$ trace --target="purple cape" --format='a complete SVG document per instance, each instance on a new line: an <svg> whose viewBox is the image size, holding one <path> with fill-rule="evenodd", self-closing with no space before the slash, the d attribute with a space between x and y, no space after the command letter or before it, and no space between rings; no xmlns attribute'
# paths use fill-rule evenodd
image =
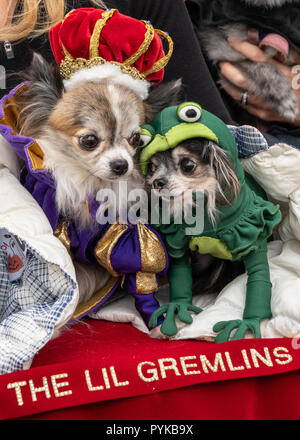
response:
<svg viewBox="0 0 300 440"><path fill-rule="evenodd" d="M112 274L113 280L109 280L107 287L101 295L96 295L96 304L92 302L89 307L81 307L75 315L78 319L105 302L121 283L125 290L134 296L136 306L147 325L153 312L160 306L154 296L159 284L159 278L166 275L168 268L168 257L164 244L157 232L148 225L142 224L136 225L128 224L120 230L121 225L115 224L96 225L92 228L81 229L75 222L63 218L58 212L55 199L56 193L56 186L51 172L43 168L43 153L36 141L32 138L17 135L14 131L13 120L17 113L16 107L11 106L15 94L20 92L27 83L22 83L1 99L0 110L0 133L8 142L16 153L25 162L21 174L21 183L27 189L42 208L49 221L54 232L64 222L68 225L67 230L69 249L74 259L79 262L89 264L101 264ZM114 234L118 233L119 237L113 246L104 245L107 236L112 236L112 227ZM97 206L93 201L89 204L92 217L96 217ZM103 253L99 255L99 248L104 249ZM4 107L9 99L10 107Z"/></svg>

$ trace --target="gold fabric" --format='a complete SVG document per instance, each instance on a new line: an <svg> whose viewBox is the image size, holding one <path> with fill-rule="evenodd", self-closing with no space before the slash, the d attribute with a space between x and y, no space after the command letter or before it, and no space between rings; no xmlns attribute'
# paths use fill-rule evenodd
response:
<svg viewBox="0 0 300 440"><path fill-rule="evenodd" d="M164 37L168 42L169 47L168 52L167 54L156 62L151 69L142 74L146 77L153 73L157 72L164 68L168 63L172 55L174 49L174 45L173 41L170 36L166 33L158 29L155 29L155 32L159 35Z"/></svg>
<svg viewBox="0 0 300 440"><path fill-rule="evenodd" d="M118 66L123 73L130 75L135 79L139 79L145 81L144 74L141 74L136 68L124 65L124 64L114 61L107 62L104 58L98 56L89 60L83 58L79 58L73 59L71 55L66 54L65 59L61 62L60 67L60 72L64 79L70 79L73 74L78 71L84 69L90 68L99 65L108 64L113 64Z"/></svg>
<svg viewBox="0 0 300 440"><path fill-rule="evenodd" d="M134 64L142 55L146 53L150 45L153 40L155 33L154 29L152 25L143 20L145 24L146 29L145 38L143 42L135 54L134 54L130 57L124 61L124 64L128 66Z"/></svg>
<svg viewBox="0 0 300 440"><path fill-rule="evenodd" d="M79 317L88 312L95 306L101 302L110 292L111 290L119 280L119 278L112 277L107 281L106 285L96 292L93 295L87 302L79 304L76 309L73 316L73 319L79 318Z"/></svg>
<svg viewBox="0 0 300 440"><path fill-rule="evenodd" d="M112 267L110 258L112 250L119 239L128 228L128 225L115 223L111 226L103 237L99 241L96 246L95 250L95 254L96 258L100 265L101 265L107 269L111 275L116 277L120 275Z"/></svg>
<svg viewBox="0 0 300 440"><path fill-rule="evenodd" d="M26 84L21 84L23 85L19 86L14 95L3 102L3 115L0 119L0 124L6 125L12 128L11 135L19 135L18 121L19 115L18 101L18 97L22 92L26 86ZM44 169L43 160L44 154L40 147L35 140L27 149L28 155L30 159L33 170L40 170Z"/></svg>
<svg viewBox="0 0 300 440"><path fill-rule="evenodd" d="M158 286L156 276L154 273L141 272L137 272L136 275L136 293L139 294L148 294L154 292L158 290Z"/></svg>
<svg viewBox="0 0 300 440"><path fill-rule="evenodd" d="M113 15L118 10L114 9L110 9L112 10L107 11L102 14L102 18L97 21L90 41L89 54L90 59L95 58L99 56L99 42L102 29L103 29L107 22Z"/></svg>
<svg viewBox="0 0 300 440"><path fill-rule="evenodd" d="M166 259L165 251L160 241L156 235L147 227L141 223L137 225L138 230L140 247L141 257L141 267L143 272L155 273L157 274L163 271L166 267L167 262Z"/></svg>
<svg viewBox="0 0 300 440"><path fill-rule="evenodd" d="M64 222L60 224L59 224L56 229L54 233L54 234L62 243L66 248L68 251L70 255L71 252L71 245L70 247L71 241L69 237L68 232L69 223L68 222Z"/></svg>

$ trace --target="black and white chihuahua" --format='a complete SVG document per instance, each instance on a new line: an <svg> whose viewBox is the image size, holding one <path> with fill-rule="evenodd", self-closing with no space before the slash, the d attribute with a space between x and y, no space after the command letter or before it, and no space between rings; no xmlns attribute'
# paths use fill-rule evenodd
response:
<svg viewBox="0 0 300 440"><path fill-rule="evenodd" d="M148 191L166 189L173 199L170 209L176 210L176 199L181 199L186 191L201 191L206 196L209 219L214 223L218 212L218 205L224 205L229 203L239 194L240 184L235 172L227 157L226 152L215 143L205 139L196 138L184 141L176 147L163 152L155 153L148 165L148 173L146 177L146 186ZM193 276L193 293L218 293L232 280L245 271L243 263L223 260L208 255L201 255L197 252L191 252L191 261ZM177 204L182 210L182 203Z"/></svg>

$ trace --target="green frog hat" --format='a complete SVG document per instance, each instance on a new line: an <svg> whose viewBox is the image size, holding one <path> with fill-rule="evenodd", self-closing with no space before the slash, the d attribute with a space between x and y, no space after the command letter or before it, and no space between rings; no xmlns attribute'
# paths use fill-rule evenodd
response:
<svg viewBox="0 0 300 440"><path fill-rule="evenodd" d="M217 117L207 111L203 110L199 104L192 102L185 102L180 105L166 108L159 114L151 125L144 125L141 132L143 150L140 157L141 167L143 174L146 175L149 161L154 154L173 148L185 140L193 138L205 138L214 142L227 151L228 158L234 166L239 178L243 178L243 171L239 161L237 147L233 136L227 126Z"/></svg>
<svg viewBox="0 0 300 440"><path fill-rule="evenodd" d="M177 331L175 316L184 323L191 324L192 318L189 312L198 313L202 310L192 305L192 274L189 261L190 251L197 251L201 254L210 254L215 257L235 261L243 261L248 275L245 306L243 319L224 321L215 325L212 329L217 333L216 342L224 342L230 338L232 330L237 329L232 339L242 339L249 329L256 337L260 337L260 321L271 317L270 301L271 297L271 286L267 250L267 241L272 234L274 228L281 220L280 208L267 200L264 191L251 177L245 174L238 156L238 149L234 138L228 127L217 117L201 108L199 104L192 102L185 102L178 106L166 108L159 114L151 125L143 125L141 135L143 146L140 158L142 172L146 176L149 161L155 154L175 147L185 140L193 138L203 138L213 141L225 150L240 182L240 193L229 205L218 207L218 215L216 225L212 225L204 211L204 228L202 233L196 236L187 236L186 224L175 224L171 218L170 224L159 223L154 226L163 237L170 259L170 268L168 273L170 292L170 303L162 306L151 316L150 325L155 328L159 316L166 315L161 329L162 333L172 337Z"/></svg>

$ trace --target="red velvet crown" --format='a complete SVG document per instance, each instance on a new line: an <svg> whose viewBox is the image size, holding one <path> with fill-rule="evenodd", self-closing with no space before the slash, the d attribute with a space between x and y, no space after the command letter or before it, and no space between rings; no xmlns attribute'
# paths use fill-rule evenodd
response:
<svg viewBox="0 0 300 440"><path fill-rule="evenodd" d="M129 74L135 78L145 80L152 83L158 83L163 80L164 68L172 55L173 43L168 34L154 29L150 22L141 21L119 13L116 9L106 10L87 8L80 8L72 11L66 15L64 19L50 30L50 41L53 53L64 78L68 79L77 71L99 65L109 63L117 65L123 73ZM165 55L160 35L166 38L169 44L169 52Z"/></svg>

